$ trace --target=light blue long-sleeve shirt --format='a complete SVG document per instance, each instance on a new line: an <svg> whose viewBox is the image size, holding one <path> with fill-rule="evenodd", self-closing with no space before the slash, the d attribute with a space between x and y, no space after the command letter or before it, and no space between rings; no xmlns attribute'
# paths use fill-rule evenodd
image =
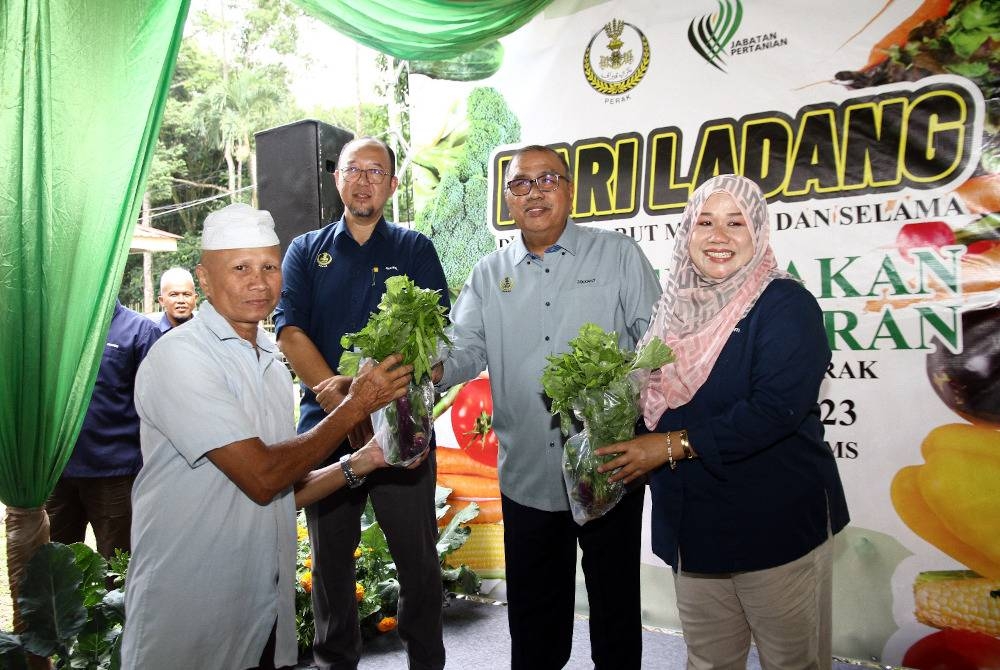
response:
<svg viewBox="0 0 1000 670"><path fill-rule="evenodd" d="M633 349L648 325L652 308L661 291L653 268L634 240L620 233L581 226L569 222L556 244L540 259L529 252L519 236L507 246L478 261L451 311L453 347L446 357L439 390L473 378L488 366L493 398L493 423L500 445L498 462L500 486L504 495L523 505L549 512L570 509L560 467L564 439L539 381L549 355L563 353L584 323L593 322L608 331L616 331L621 348Z"/></svg>

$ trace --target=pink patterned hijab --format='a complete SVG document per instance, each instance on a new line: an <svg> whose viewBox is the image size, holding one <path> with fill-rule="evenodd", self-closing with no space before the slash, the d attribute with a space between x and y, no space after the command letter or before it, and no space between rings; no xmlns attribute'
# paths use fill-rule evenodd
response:
<svg viewBox="0 0 1000 670"><path fill-rule="evenodd" d="M759 187L748 179L735 175L721 175L710 179L694 191L684 211L675 242L669 274L662 294L654 309L652 321L640 344L657 335L675 352L676 361L652 372L640 397L646 426L652 430L665 410L686 404L705 382L734 327L750 310L771 280L792 276L779 270L769 242L769 223L765 199ZM729 277L719 280L704 277L692 263L689 248L693 227L707 199L718 191L728 193L737 204L747 222L755 248L751 260Z"/></svg>

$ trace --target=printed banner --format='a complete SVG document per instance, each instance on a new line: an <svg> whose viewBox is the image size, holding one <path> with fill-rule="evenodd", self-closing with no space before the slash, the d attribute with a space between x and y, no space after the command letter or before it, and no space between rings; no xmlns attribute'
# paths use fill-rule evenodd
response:
<svg viewBox="0 0 1000 670"><path fill-rule="evenodd" d="M460 285L477 258L517 234L502 197L502 172L513 147L541 143L562 151L572 169L575 222L619 231L637 240L658 270L665 272L681 212L692 190L712 175L735 172L758 181L768 196L774 249L781 266L802 279L821 305L833 357L819 401L828 445L839 461L853 522L838 538L835 572L835 655L898 664L960 644L1000 650L1000 327L1000 152L996 63L1000 60L1000 3L990 0L847 0L834 4L812 0L693 0L683 3L559 0L483 58L481 78L410 77L418 224L431 233L453 284ZM679 628L669 569L653 555L645 538L644 605L649 625ZM444 220L472 222L449 236Z"/></svg>

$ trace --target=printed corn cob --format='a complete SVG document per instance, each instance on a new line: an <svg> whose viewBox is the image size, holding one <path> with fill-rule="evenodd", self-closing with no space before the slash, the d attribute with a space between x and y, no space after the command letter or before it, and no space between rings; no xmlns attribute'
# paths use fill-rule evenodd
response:
<svg viewBox="0 0 1000 670"><path fill-rule="evenodd" d="M984 633L988 635L1000 636L1000 580L983 578L973 571L931 571L920 574L914 583L915 615L918 621L939 628L951 628Z"/></svg>
<svg viewBox="0 0 1000 670"><path fill-rule="evenodd" d="M448 556L448 561L453 565L467 565L478 573L482 578L503 578L505 574L505 563L503 547L503 525L495 524L468 524L471 533L464 544Z"/></svg>

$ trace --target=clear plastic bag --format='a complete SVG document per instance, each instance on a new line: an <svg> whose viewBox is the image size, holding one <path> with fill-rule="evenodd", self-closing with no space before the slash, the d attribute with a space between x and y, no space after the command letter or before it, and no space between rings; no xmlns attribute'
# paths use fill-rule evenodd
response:
<svg viewBox="0 0 1000 670"><path fill-rule="evenodd" d="M375 437L382 449L386 463L393 466L406 467L415 461L429 445L433 424L434 388L431 380L427 378L421 383L410 382L406 395L372 414L371 418Z"/></svg>
<svg viewBox="0 0 1000 670"><path fill-rule="evenodd" d="M573 518L580 525L604 515L621 500L625 492L625 484L607 480L614 472L598 473L597 468L604 463L614 459L613 455L598 457L593 452L600 447L632 439L639 414L638 405L638 378L630 377L614 382L605 389L591 389L582 394L573 404L574 415L583 423L584 429L566 441L563 453L563 474Z"/></svg>

